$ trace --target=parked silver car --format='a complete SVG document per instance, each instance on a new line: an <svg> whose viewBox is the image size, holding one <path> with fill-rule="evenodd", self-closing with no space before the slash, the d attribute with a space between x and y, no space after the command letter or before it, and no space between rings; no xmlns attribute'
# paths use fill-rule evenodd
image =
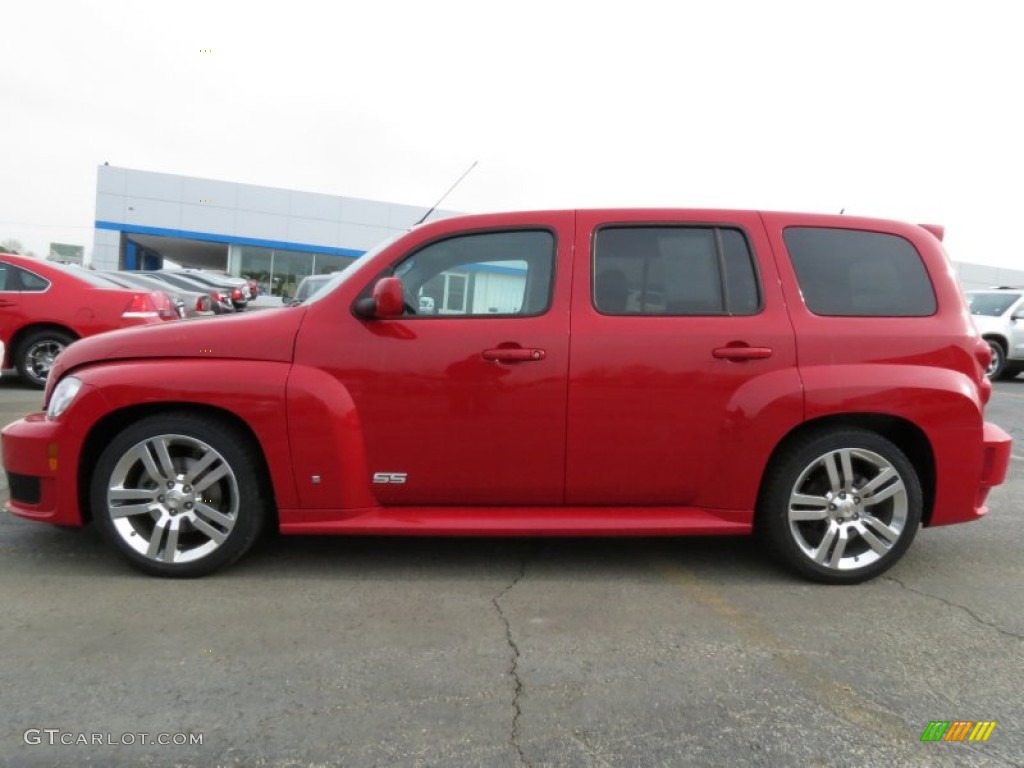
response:
<svg viewBox="0 0 1024 768"><path fill-rule="evenodd" d="M153 291L160 290L168 295L182 317L210 316L214 315L212 298L208 293L198 292L175 286L146 275L131 271L104 271L99 274L124 287L143 288Z"/></svg>
<svg viewBox="0 0 1024 768"><path fill-rule="evenodd" d="M992 351L992 361L987 371L989 379L1012 378L1024 370L1024 287L1002 287L965 292L974 323Z"/></svg>
<svg viewBox="0 0 1024 768"><path fill-rule="evenodd" d="M176 287L191 291L202 292L210 296L213 310L215 314L232 314L235 310L228 292L188 278L182 273L177 273L157 271L148 271L139 273Z"/></svg>
<svg viewBox="0 0 1024 768"><path fill-rule="evenodd" d="M229 276L225 277L214 273L196 269L177 269L173 270L165 269L155 274L166 276L182 277L206 285L227 295L233 308L236 312L245 310L248 304L249 288L246 280Z"/></svg>

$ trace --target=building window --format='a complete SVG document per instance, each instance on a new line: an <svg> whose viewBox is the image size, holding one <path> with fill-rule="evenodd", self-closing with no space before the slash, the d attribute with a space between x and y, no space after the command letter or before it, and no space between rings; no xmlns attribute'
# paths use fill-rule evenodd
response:
<svg viewBox="0 0 1024 768"><path fill-rule="evenodd" d="M353 258L300 251L267 248L252 246L233 246L231 261L231 274L257 280L262 294L267 295L293 297L302 278L315 274L329 274L343 269L353 262Z"/></svg>

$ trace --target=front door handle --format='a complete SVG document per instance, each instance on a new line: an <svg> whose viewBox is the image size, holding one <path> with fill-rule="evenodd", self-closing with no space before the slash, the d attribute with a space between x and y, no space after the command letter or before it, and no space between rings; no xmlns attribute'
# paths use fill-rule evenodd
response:
<svg viewBox="0 0 1024 768"><path fill-rule="evenodd" d="M770 358L773 349L766 347L736 346L718 347L712 351L713 358L734 361L743 361Z"/></svg>
<svg viewBox="0 0 1024 768"><path fill-rule="evenodd" d="M546 358L546 351L538 348L501 347L483 350L482 355L485 360L500 362L522 362L539 361Z"/></svg>

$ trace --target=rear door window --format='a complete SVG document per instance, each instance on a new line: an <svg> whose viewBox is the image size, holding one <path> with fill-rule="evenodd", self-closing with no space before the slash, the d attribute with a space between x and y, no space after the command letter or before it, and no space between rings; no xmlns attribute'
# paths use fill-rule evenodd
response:
<svg viewBox="0 0 1024 768"><path fill-rule="evenodd" d="M760 293L749 247L743 234L735 229L711 227L655 226L611 226L600 229L595 236L593 302L598 312L608 315L647 315L670 316L706 315L749 315L760 310Z"/></svg>
<svg viewBox="0 0 1024 768"><path fill-rule="evenodd" d="M825 316L853 316L908 317L933 315L936 309L936 299L927 271L915 247L903 237L884 233L833 228L789 227L783 234L806 306L815 314Z"/></svg>

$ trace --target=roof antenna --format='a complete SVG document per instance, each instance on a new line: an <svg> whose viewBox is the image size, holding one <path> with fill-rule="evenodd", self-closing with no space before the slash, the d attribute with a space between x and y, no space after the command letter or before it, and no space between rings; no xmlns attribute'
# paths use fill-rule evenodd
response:
<svg viewBox="0 0 1024 768"><path fill-rule="evenodd" d="M843 215L845 211L845 207L844 207L840 209L839 215Z"/></svg>
<svg viewBox="0 0 1024 768"><path fill-rule="evenodd" d="M435 210L438 206L473 169L478 163L478 161L474 161L471 165L422 217L412 226L417 226L425 221Z"/></svg>

